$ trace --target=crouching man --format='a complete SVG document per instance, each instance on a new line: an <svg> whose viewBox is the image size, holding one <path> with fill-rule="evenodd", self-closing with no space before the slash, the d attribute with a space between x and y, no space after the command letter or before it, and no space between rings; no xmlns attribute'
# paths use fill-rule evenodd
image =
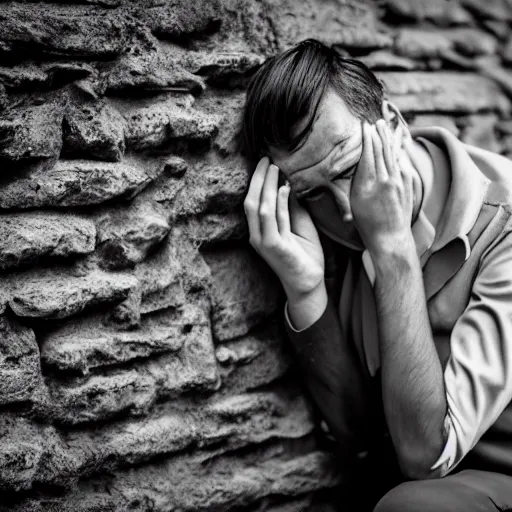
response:
<svg viewBox="0 0 512 512"><path fill-rule="evenodd" d="M385 98L382 84L363 63L341 57L337 51L314 40L307 40L264 63L249 83L243 120L242 139L246 154L257 163L244 204L250 232L250 243L279 277L287 297L284 321L308 390L335 441L335 450L354 496L340 500L340 510L387 512L494 511L512 506L512 321L512 163L504 157L464 144L442 127L410 129L395 106Z"/></svg>

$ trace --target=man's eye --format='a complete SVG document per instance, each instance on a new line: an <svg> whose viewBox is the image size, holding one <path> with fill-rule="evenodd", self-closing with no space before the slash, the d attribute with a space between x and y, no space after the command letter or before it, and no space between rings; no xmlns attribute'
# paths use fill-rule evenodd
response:
<svg viewBox="0 0 512 512"><path fill-rule="evenodd" d="M303 200L304 199L308 201L313 201L317 200L323 196L325 191L322 189L316 189L307 194L303 196Z"/></svg>

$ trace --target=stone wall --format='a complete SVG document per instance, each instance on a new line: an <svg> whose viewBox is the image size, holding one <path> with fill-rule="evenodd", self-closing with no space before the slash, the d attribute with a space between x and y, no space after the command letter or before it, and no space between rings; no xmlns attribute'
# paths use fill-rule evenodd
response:
<svg viewBox="0 0 512 512"><path fill-rule="evenodd" d="M468 142L506 154L512 153L508 65L512 63L512 6L505 0L160 0L65 0L61 2L0 2L0 509L14 511L175 511L322 511L340 478L291 360L280 322L282 293L272 274L249 247L242 204L249 177L247 165L235 151L233 142L247 79L265 58L310 35L333 44L366 62L386 83L390 96L414 125L442 124Z"/></svg>

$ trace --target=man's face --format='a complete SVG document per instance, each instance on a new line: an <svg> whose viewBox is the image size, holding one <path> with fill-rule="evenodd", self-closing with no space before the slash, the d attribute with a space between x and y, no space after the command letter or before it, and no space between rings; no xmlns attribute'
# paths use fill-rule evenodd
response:
<svg viewBox="0 0 512 512"><path fill-rule="evenodd" d="M343 215L351 213L349 204L345 207L339 205L335 199L333 187L340 188L349 198L352 179L362 153L362 123L348 109L344 101L332 91L328 90L321 102L312 129L303 145L292 153L272 148L269 156L274 164L278 166L290 183L292 189L310 213L317 227L332 238L353 248L362 250L364 246L352 220L346 222Z"/></svg>

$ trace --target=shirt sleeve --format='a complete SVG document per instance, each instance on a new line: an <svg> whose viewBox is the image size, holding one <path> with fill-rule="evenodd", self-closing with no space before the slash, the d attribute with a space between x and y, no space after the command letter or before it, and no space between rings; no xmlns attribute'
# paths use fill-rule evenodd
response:
<svg viewBox="0 0 512 512"><path fill-rule="evenodd" d="M444 377L448 409L444 426L447 441L440 457L431 469L439 469L442 477L450 472L474 446L485 432L498 418L512 398L512 234L508 233L499 243L483 257L480 269L474 283L469 303L463 314L458 320L453 329L450 340L451 354L444 372Z"/></svg>
<svg viewBox="0 0 512 512"><path fill-rule="evenodd" d="M285 309L285 322L286 330L307 390L336 441L338 449L349 458L366 449L366 443L369 413L367 409L369 402L365 389L366 385L355 349L349 340L343 338L337 307L330 296L327 305L321 317L312 325L299 331L292 327Z"/></svg>

